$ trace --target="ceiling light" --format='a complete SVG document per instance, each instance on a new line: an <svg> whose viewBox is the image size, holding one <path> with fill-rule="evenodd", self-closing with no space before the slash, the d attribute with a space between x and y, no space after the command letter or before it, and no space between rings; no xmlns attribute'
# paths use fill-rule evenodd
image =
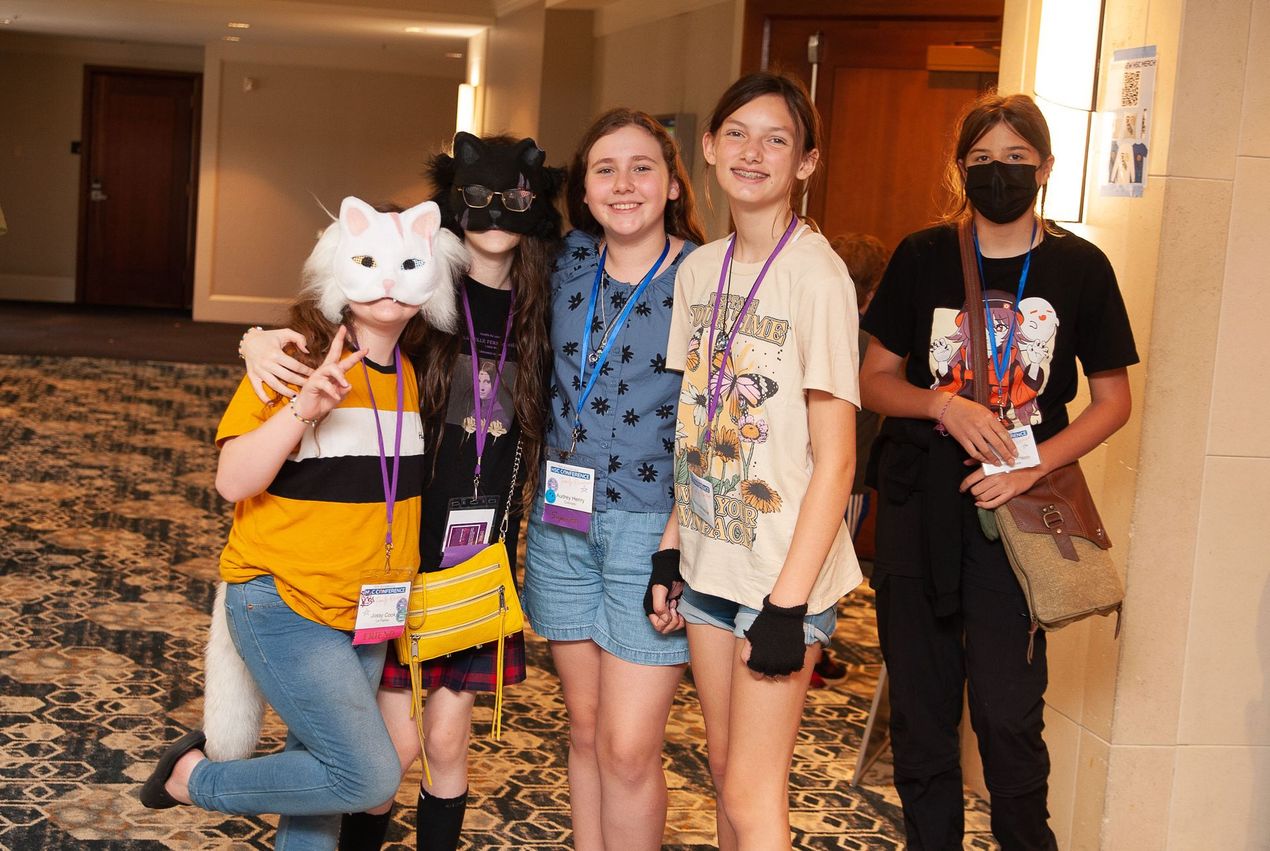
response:
<svg viewBox="0 0 1270 851"><path fill-rule="evenodd" d="M476 36L485 30L484 26L468 25L428 25L426 26L411 26L405 28L405 32L413 34L423 34L440 37L459 38L468 38Z"/></svg>
<svg viewBox="0 0 1270 851"><path fill-rule="evenodd" d="M16 18L8 17L0 18L0 25L9 25L13 23Z"/></svg>
<svg viewBox="0 0 1270 851"><path fill-rule="evenodd" d="M243 22L232 21L227 23L227 27L233 29L248 29L252 26L249 23Z"/></svg>
<svg viewBox="0 0 1270 851"><path fill-rule="evenodd" d="M241 37L234 35L227 35L222 37L222 40L229 42L241 42Z"/></svg>
<svg viewBox="0 0 1270 851"><path fill-rule="evenodd" d="M462 59L464 56L464 54L460 52L448 52L444 54L446 58L453 59Z"/></svg>

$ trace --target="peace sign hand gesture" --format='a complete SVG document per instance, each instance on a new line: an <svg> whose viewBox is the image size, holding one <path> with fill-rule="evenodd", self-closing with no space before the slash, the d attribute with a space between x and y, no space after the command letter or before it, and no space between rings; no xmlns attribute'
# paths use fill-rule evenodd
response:
<svg viewBox="0 0 1270 851"><path fill-rule="evenodd" d="M314 424L339 405L352 389L345 377L345 373L360 361L367 353L366 349L360 349L342 358L347 331L345 327L341 325L332 341L325 359L312 373L302 385L292 401L293 408L298 418Z"/></svg>

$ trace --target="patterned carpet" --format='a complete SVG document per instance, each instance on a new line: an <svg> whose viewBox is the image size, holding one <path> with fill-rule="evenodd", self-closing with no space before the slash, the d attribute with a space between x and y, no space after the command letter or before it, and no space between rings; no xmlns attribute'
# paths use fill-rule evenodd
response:
<svg viewBox="0 0 1270 851"><path fill-rule="evenodd" d="M234 817L187 808L158 812L142 809L134 794L164 744L201 720L202 644L230 508L213 492L213 429L239 375L234 366L0 355L0 497L3 507L0 565L0 767L0 848L27 851L55 849L270 849L275 819ZM880 662L867 592L861 589L845 603L834 649L852 670L846 684L811 692L793 767L792 816L796 848L888 849L901 847L900 816L884 755L855 790L849 784ZM503 743L488 742L489 703L479 703L471 762L473 799L465 834L471 848L559 849L569 847L565 714L544 642L531 636L529 681L507 692ZM712 848L713 818L701 723L692 687L685 681L673 710L665 755L671 789L667 848ZM401 786L391 849L411 849L416 770ZM993 848L983 802L967 799L968 848ZM283 730L275 718L266 728L264 748L280 748Z"/></svg>

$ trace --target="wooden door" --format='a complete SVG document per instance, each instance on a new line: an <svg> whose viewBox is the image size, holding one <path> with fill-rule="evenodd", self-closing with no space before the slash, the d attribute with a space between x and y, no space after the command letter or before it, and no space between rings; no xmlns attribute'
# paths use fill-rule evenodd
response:
<svg viewBox="0 0 1270 851"><path fill-rule="evenodd" d="M79 251L77 277L78 301L89 304L176 308L189 308L192 303L192 252L201 75L87 67L85 74Z"/></svg>
<svg viewBox="0 0 1270 851"><path fill-rule="evenodd" d="M955 44L1000 44L1002 0L894 0L888 3L877 0L751 0L747 8L742 62L745 71L765 67L794 73L810 85L811 67L807 53L808 36L822 34L815 98L826 129L821 169L811 188L808 211L829 238L847 232L873 233L892 250L905 235L935 222L940 212L940 187L956 118L963 106L996 82L996 73L927 71L927 46Z"/></svg>

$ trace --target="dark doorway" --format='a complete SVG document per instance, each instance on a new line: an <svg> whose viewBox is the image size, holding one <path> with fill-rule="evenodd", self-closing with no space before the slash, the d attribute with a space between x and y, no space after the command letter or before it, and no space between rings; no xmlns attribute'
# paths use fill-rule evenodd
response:
<svg viewBox="0 0 1270 851"><path fill-rule="evenodd" d="M892 250L907 233L931 224L939 214L939 189L955 119L963 106L996 82L996 71L931 71L927 51L930 46L1000 47L1003 0L890 0L751 0L747 3L742 68L787 70L811 84L808 37L821 34L815 99L826 129L822 173L813 184L807 211L829 238L849 231L876 235Z"/></svg>
<svg viewBox="0 0 1270 851"><path fill-rule="evenodd" d="M191 73L144 71L88 66L85 71L77 298L86 304L189 309L192 304L192 267L201 75Z"/></svg>

